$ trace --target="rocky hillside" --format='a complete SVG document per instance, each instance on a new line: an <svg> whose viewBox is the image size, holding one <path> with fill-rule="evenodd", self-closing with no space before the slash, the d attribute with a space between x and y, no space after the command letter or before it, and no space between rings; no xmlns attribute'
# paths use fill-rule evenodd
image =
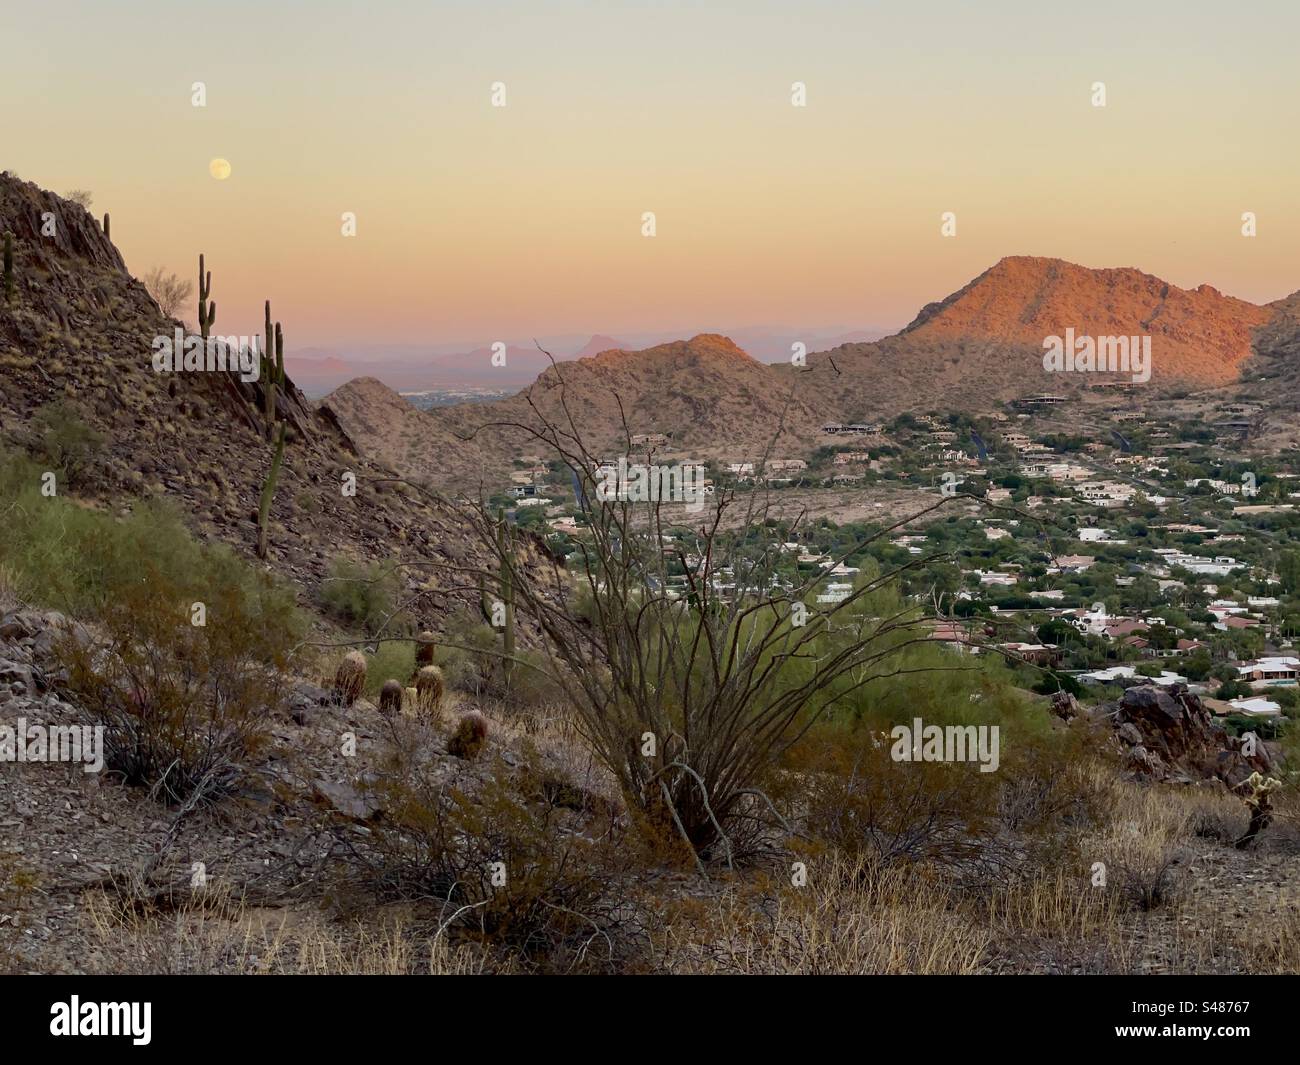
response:
<svg viewBox="0 0 1300 1065"><path fill-rule="evenodd" d="M172 335L179 323L165 317L142 284L133 278L99 222L79 206L5 173L0 176L0 228L14 234L15 292L11 302L0 301L0 445L40 455L48 450L34 420L40 410L63 400L74 417L104 437L104 444L70 490L95 505L120 510L149 495L175 501L193 532L252 554L256 539L256 511L273 452L261 429L262 386L223 372L157 373L151 364L153 338ZM467 535L451 513L427 505L410 492L380 482L390 473L362 454L329 410L316 410L290 381L276 401L289 429L285 459L273 505L269 560L276 570L316 590L335 558L386 559L403 552L423 558L463 558L471 549ZM215 333L223 333L220 303L223 270L247 269L246 265L209 262L218 314ZM346 472L356 474L356 496L344 496L341 487ZM53 236L42 235L43 216L53 217Z"/></svg>
<svg viewBox="0 0 1300 1065"><path fill-rule="evenodd" d="M516 457L543 457L544 449L522 426L540 426L539 414L567 427L569 417L593 452L616 451L628 435L663 433L670 441L660 452L690 452L698 457L758 455L776 438L776 455L805 451L825 419L795 390L725 337L704 333L694 338L638 351L613 350L548 368L529 389L505 400L418 411L377 381L362 379L337 390L321 402L368 449L385 461L442 486L468 487L479 483L480 473L496 474L498 481Z"/></svg>
<svg viewBox="0 0 1300 1065"><path fill-rule="evenodd" d="M942 301L927 305L901 333L870 344L849 344L809 359L812 372L804 386L848 418L892 415L915 407L918 395L928 404L977 408L1041 392L1068 393L1112 374L1050 373L1043 369L1044 337L1064 335L1071 327L1077 336L1151 336L1152 365L1151 389L1173 386L1211 387L1232 383L1251 354L1254 332L1272 319L1275 310L1227 296L1207 285L1186 291L1135 269L1089 269L1057 259L1009 256Z"/></svg>
<svg viewBox="0 0 1300 1065"><path fill-rule="evenodd" d="M986 411L1002 403L1042 392L1070 394L1102 381L1131 380L1131 374L1049 373L1043 369L1043 340L1050 336L1151 336L1152 380L1136 387L1153 391L1238 387L1256 352L1267 361L1264 375L1292 373L1299 318L1292 299L1261 307L1220 293L1208 285L1186 291L1136 269L1089 269L1056 259L1009 256L945 299L927 306L899 334L871 342L853 342L809 356L807 367L759 364L726 337L709 334L636 352L612 350L547 369L528 390L506 400L409 414L403 401L376 381L353 382L333 393L325 404L373 454L440 484L463 485L540 452L526 436L506 426L535 421L532 404L556 418L563 387L573 419L593 448L613 447L627 432L667 434L673 446L711 457L751 456L778 437L774 455L805 454L820 444L819 427L828 420L878 420L916 409L957 408ZM1271 404L1277 398L1267 389L1261 401Z"/></svg>
<svg viewBox="0 0 1300 1065"><path fill-rule="evenodd" d="M360 377L346 383L319 402L318 409L337 420L353 440L362 441L365 453L409 477L429 481L441 487L472 493L480 483L496 484L506 476L511 461L502 449L481 446L476 440L465 439L439 418L417 408L375 377Z"/></svg>

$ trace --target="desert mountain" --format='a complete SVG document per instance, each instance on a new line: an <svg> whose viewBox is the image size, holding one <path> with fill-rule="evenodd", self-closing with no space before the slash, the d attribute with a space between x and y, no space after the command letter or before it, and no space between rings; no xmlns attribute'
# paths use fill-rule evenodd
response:
<svg viewBox="0 0 1300 1065"><path fill-rule="evenodd" d="M494 473L498 481L516 457L542 457L547 453L525 427L540 427L539 414L567 427L569 418L592 450L622 453L627 437L663 433L669 441L656 447L659 454L690 453L699 458L761 454L775 435L779 437L775 454L806 450L809 426L821 427L820 415L774 376L770 368L754 360L726 337L704 333L692 339L632 352L617 349L550 367L527 390L503 400L418 411L376 380L354 381L332 393L321 403L380 460L442 486L469 487L480 482L480 472ZM780 431L782 424L798 429Z"/></svg>
<svg viewBox="0 0 1300 1065"><path fill-rule="evenodd" d="M338 421L352 439L363 442L363 452L406 476L447 488L470 492L480 483L496 483L504 479L510 465L509 455L458 436L455 430L430 412L420 410L375 377L361 377L347 383L320 401L317 408Z"/></svg>
<svg viewBox="0 0 1300 1065"><path fill-rule="evenodd" d="M63 400L77 419L106 438L74 492L86 502L119 511L148 496L173 501L192 530L204 539L221 540L250 555L255 547L257 501L273 455L261 422L262 385L223 371L158 373L151 362L154 337L171 337L181 323L166 318L140 282L133 278L99 222L81 207L5 173L0 176L0 229L13 232L16 288L12 301L0 303L0 446L41 454L43 445L33 417L43 408ZM335 558L390 559L403 550L427 558L464 558L473 548L455 516L384 480L392 474L365 457L328 409L314 409L291 381L278 395L279 414L288 424L288 444L271 513L270 564L308 589L319 587ZM356 496L344 496L340 486L347 470L356 474ZM222 264L209 262L219 309ZM43 215L54 218L54 234L42 236ZM223 333L219 315L214 333Z"/></svg>
<svg viewBox="0 0 1300 1065"><path fill-rule="evenodd" d="M847 418L893 415L921 403L976 409L1034 393L1067 393L1118 375L1095 373L1049 373L1043 368L1044 339L1073 329L1076 336L1151 336L1152 388L1175 385L1210 387L1234 382L1252 350L1253 332L1274 317L1274 310L1224 295L1207 285L1186 291L1135 269L1091 269L1051 258L1006 257L945 300L927 305L901 333L870 344L848 344L811 358L807 388Z"/></svg>
<svg viewBox="0 0 1300 1065"><path fill-rule="evenodd" d="M318 356L286 353L286 368L296 383L309 395L321 395L358 376L357 368L337 355L326 355Z"/></svg>
<svg viewBox="0 0 1300 1065"><path fill-rule="evenodd" d="M326 405L377 457L441 484L462 484L495 470L499 480L513 459L540 456L543 451L513 426L535 424L534 404L552 418L562 417L561 391L575 424L595 449L614 449L626 434L664 433L672 451L691 451L705 458L750 458L779 436L773 456L804 455L817 446L824 422L887 419L905 411L945 408L987 411L1007 401L1044 393L1073 395L1093 384L1120 382L1149 396L1173 389L1238 388L1243 369L1264 358L1268 375L1293 374L1300 354L1300 301L1296 297L1263 307L1220 293L1206 284L1188 291L1134 269L1089 269L1053 258L1006 257L948 298L928 305L900 333L876 341L847 343L809 357L807 367L758 363L729 338L708 334L639 351L611 350L547 368L527 390L502 401L446 407L412 418L398 397L375 382L337 390ZM1043 367L1044 339L1073 330L1076 336L1151 337L1151 381L1132 385L1133 374L1048 372Z"/></svg>
<svg viewBox="0 0 1300 1065"><path fill-rule="evenodd" d="M581 349L572 356L573 359L581 359L597 355L609 350L625 350L626 346L621 342L611 337L597 334L593 336Z"/></svg>

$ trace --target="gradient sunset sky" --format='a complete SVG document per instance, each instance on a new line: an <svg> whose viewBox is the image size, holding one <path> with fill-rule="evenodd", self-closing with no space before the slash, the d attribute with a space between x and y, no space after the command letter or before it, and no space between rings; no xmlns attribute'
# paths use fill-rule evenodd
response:
<svg viewBox="0 0 1300 1065"><path fill-rule="evenodd" d="M219 332L257 333L268 295L293 347L493 340L562 333L722 329L749 324L899 326L1009 253L1057 256L1089 266L1134 266L1189 288L1201 283L1261 303L1300 289L1300 208L1297 204L1300 4L1285 2L764 2L725 3L513 2L57 0L9 5L0 17L5 105L0 124L0 165L55 191L87 188L136 276L157 264L192 277L200 250L213 270ZM1259 236L1241 237L1241 212L1257 212ZM357 212L358 237L340 236L342 212ZM214 156L231 161L229 181L208 175ZM942 212L957 213L957 237L940 236ZM207 108L191 107L192 82L206 82ZM794 81L807 83L807 108L790 105ZM641 236L642 212L657 213L657 237ZM491 85L505 82L507 107L491 107ZM1107 107L1091 106L1095 81L1106 83Z"/></svg>

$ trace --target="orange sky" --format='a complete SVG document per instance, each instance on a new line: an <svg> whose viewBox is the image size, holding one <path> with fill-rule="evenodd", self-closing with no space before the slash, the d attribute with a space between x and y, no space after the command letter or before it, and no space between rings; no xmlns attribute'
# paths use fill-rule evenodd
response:
<svg viewBox="0 0 1300 1065"><path fill-rule="evenodd" d="M899 326L1006 254L1053 255L1091 266L1135 266L1187 287L1202 283L1260 302L1300 289L1300 210L1295 201L1298 6L1293 3L892 4L770 3L248 3L181 5L154 0L30 4L5 14L5 97L30 103L5 109L0 165L56 191L89 188L135 274L159 264L191 276L200 250L213 270L221 329L256 333L268 295L293 347L371 343L485 341L561 333L717 329L752 324ZM1260 235L1242 238L1240 214L1256 211ZM213 156L231 161L229 181L208 175ZM340 236L342 212L357 212L358 236ZM206 82L208 107L191 107L191 83ZM940 236L942 212L957 213L957 237ZM807 84L807 107L790 105L792 82ZM1092 82L1106 82L1107 107L1091 106ZM641 236L642 212L656 212L657 236ZM490 106L494 81L506 83L506 107Z"/></svg>

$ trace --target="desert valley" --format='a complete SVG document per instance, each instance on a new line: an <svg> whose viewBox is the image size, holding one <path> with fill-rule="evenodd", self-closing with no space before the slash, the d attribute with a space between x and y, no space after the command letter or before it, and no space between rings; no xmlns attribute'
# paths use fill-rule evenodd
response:
<svg viewBox="0 0 1300 1065"><path fill-rule="evenodd" d="M8 245L1 339L5 506L0 704L7 742L0 950L15 971L97 971L1284 972L1300 959L1300 810L1292 796L1300 614L1300 443L1295 436L1296 296L1264 307L1139 273L1030 258L1005 258L895 335L764 365L721 334L555 362L515 395L421 409L375 378L353 379L314 403L287 376L272 320L256 381L231 371L158 373L147 356L153 338L189 328L128 272L103 223L81 207L8 174L0 188ZM1045 370L1042 341L1069 323L1092 335L1150 336L1150 376ZM101 772L48 760L34 745L70 727L102 730ZM201 321L223 275L202 273ZM775 923L754 951L753 922Z"/></svg>
<svg viewBox="0 0 1300 1065"><path fill-rule="evenodd" d="M438 1012L487 1031L487 1052L523 1053L556 1014L535 986L574 975L619 1033L666 1030L627 1007L628 976L862 977L876 1013L904 1021L924 1050L1233 1041L1256 1056L1292 1045L1287 978L1300 975L1300 272L1295 139L1286 137L1300 9L1272 0L1088 5L704 2L278 3L60 2L5 12L1 72L12 100L0 139L0 973L10 1054L106 1047L368 1053L429 1015L423 981L362 978L441 976ZM797 1011L817 984L746 980L751 1003Z"/></svg>

